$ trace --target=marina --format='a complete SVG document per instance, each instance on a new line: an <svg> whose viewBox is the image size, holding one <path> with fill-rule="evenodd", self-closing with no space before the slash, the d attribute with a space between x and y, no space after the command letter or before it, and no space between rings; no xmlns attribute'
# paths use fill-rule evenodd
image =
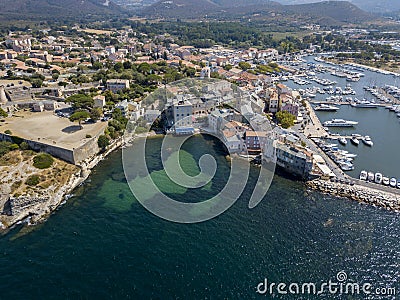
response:
<svg viewBox="0 0 400 300"><path fill-rule="evenodd" d="M349 175L358 179L361 171L367 169L375 173L380 172L388 175L390 187L390 178L400 177L400 163L396 159L400 143L399 127L400 105L400 90L396 88L399 78L393 74L377 72L358 67L346 66L347 71L360 73L359 80L350 82L341 74L331 72L332 68L344 69L341 67L315 60L313 56L304 57L304 64L294 68L306 74L311 70L321 80L336 81L335 86L327 86L316 84L313 80L308 86L298 85L289 78L287 85L292 88L303 92L303 97L307 98L306 93L315 92L316 96L308 99L314 110L321 124L315 124L316 131L310 135L321 139L328 144L337 144L337 149L358 155L351 161L347 160L337 164ZM334 121L339 119L358 123L339 123L337 127ZM342 95L345 90L351 94ZM304 80L308 80L307 74Z"/></svg>

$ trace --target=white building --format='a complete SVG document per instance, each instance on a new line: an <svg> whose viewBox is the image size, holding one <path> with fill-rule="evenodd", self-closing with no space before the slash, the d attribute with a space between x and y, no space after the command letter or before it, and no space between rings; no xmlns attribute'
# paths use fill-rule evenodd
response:
<svg viewBox="0 0 400 300"><path fill-rule="evenodd" d="M192 123L192 118L193 110L191 102L190 102L186 100L181 100L176 103L173 104L173 113L174 125L175 129L179 127L192 127L193 121Z"/></svg>
<svg viewBox="0 0 400 300"><path fill-rule="evenodd" d="M106 81L107 87L107 89L115 93L121 90L130 88L130 85L129 80L125 79L110 79Z"/></svg>

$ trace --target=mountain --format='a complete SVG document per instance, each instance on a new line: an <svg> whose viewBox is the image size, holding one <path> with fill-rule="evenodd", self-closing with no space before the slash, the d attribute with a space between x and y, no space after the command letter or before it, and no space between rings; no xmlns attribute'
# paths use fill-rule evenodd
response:
<svg viewBox="0 0 400 300"><path fill-rule="evenodd" d="M257 16L257 18L265 18L281 16L284 17L298 17L312 21L316 23L321 20L320 24L334 25L346 23L354 23L367 21L373 18L371 14L367 13L351 3L346 1L327 1L316 3L306 4L284 5L273 1L265 0L167 0L169 1L162 0L141 11L143 15L150 18L183 19L201 19L206 17L224 19L231 19Z"/></svg>
<svg viewBox="0 0 400 300"><path fill-rule="evenodd" d="M353 4L366 11L376 13L384 13L396 11L400 10L400 0L348 0ZM323 0L276 0L285 5L300 4L320 2Z"/></svg>
<svg viewBox="0 0 400 300"><path fill-rule="evenodd" d="M113 15L121 12L121 8L108 0L1 0L2 4L2 8L0 11L0 20L53 20L88 17L98 15Z"/></svg>

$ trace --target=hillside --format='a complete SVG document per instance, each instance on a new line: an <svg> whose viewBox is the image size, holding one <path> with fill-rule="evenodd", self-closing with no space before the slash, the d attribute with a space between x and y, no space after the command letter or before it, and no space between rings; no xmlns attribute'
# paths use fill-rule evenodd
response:
<svg viewBox="0 0 400 300"><path fill-rule="evenodd" d="M262 18L267 19L273 16L279 16L291 18L298 18L312 21L318 23L329 25L333 25L347 23L356 23L371 20L372 16L351 3L344 1L327 1L318 3L291 5L283 5L274 1L264 0L180 0L167 1L162 0L143 10L142 15L152 18L178 19L202 19L206 17L210 18L227 19L251 18L256 15L258 19Z"/></svg>
<svg viewBox="0 0 400 300"><path fill-rule="evenodd" d="M1 0L2 4L2 8L0 11L0 20L53 20L88 17L98 15L109 15L116 14L122 10L116 5L109 1L101 0Z"/></svg>
<svg viewBox="0 0 400 300"><path fill-rule="evenodd" d="M374 0L348 0L353 4L366 11L374 13L383 13L392 12L400 9L400 0L378 0L380 1ZM279 2L286 5L299 4L311 3L316 2L320 2L323 0L276 0Z"/></svg>

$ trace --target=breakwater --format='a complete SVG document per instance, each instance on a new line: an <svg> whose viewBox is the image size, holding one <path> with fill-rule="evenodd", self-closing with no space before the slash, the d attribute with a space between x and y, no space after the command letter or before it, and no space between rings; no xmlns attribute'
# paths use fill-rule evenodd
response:
<svg viewBox="0 0 400 300"><path fill-rule="evenodd" d="M380 207L389 210L396 211L400 212L400 196L396 194L367 187L355 184L356 185L352 185L344 183L327 181L319 179L318 179L307 182L307 186L312 189L323 193L338 197L348 198L355 201L362 203L371 205L376 207Z"/></svg>

